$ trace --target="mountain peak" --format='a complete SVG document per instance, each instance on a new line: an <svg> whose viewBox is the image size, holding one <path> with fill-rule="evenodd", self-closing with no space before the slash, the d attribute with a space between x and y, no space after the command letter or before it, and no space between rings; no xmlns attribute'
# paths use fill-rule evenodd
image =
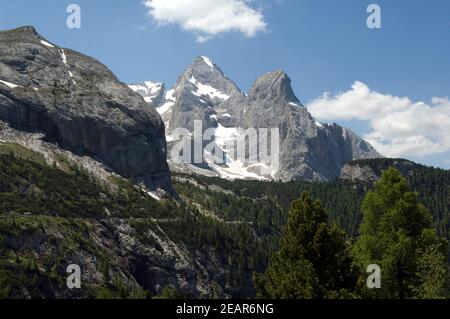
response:
<svg viewBox="0 0 450 319"><path fill-rule="evenodd" d="M21 42L32 43L42 45L53 48L57 46L47 41L46 38L39 34L33 26L23 26L18 28L2 31L0 31L0 40L3 41Z"/></svg>
<svg viewBox="0 0 450 319"><path fill-rule="evenodd" d="M217 64L211 59L205 56L199 56L194 60L192 64L188 66L182 75L178 79L178 80L174 88L181 87L186 83L204 87L208 86L229 96L241 94L241 92L237 85L225 75Z"/></svg>
<svg viewBox="0 0 450 319"><path fill-rule="evenodd" d="M160 186L170 191L170 174L166 161L166 143L164 135L164 125L156 110L150 107L126 86L105 66L97 60L72 50L65 51L47 41L30 26L7 31L0 32L0 78L2 82L0 89L0 120L16 129L27 131L38 131L45 136L45 140L77 155L88 155L106 165L114 172L124 177L146 185L149 190L155 190ZM83 97L77 100L76 96Z"/></svg>
<svg viewBox="0 0 450 319"><path fill-rule="evenodd" d="M0 40L4 40L11 39L17 40L42 38L33 26L23 26L14 29L3 31L0 32Z"/></svg>
<svg viewBox="0 0 450 319"><path fill-rule="evenodd" d="M200 56L196 58L195 58L193 62L188 68L187 71L192 70L196 72L197 73L213 73L217 72L223 75L222 71L219 67L211 58L204 56Z"/></svg>
<svg viewBox="0 0 450 319"><path fill-rule="evenodd" d="M26 33L30 33L35 35L39 35L38 34L36 30L33 26L23 26L15 29L4 31L7 32L15 32Z"/></svg>
<svg viewBox="0 0 450 319"><path fill-rule="evenodd" d="M379 157L378 153L366 142L351 131L336 125L332 126L319 124L301 103L294 94L289 76L281 69L261 75L255 82L247 96L237 88L233 81L226 77L214 61L206 56L198 56L185 70L173 88L169 90L157 108L166 125L167 139L171 155L174 145L176 128L185 128L191 133L195 131L194 121L201 121L203 130L214 129L214 142L226 155L227 161L218 166L210 154L203 159L203 169L188 163L184 165L172 162L176 170L187 172L193 171L210 176L216 175L227 178L281 179L287 181L294 179L307 180L329 180L339 176L342 166L352 160ZM247 165L246 161L239 161L234 156L235 152L228 146L236 144L248 128L262 129L271 128L279 128L279 167L272 167L272 161L262 162L257 165ZM136 91L148 92L150 85L144 83L142 88L136 85L131 87ZM263 145L258 144L257 150Z"/></svg>
<svg viewBox="0 0 450 319"><path fill-rule="evenodd" d="M291 80L285 71L281 70L276 70L276 71L267 73L257 78L249 93L250 100L270 100L281 99L287 102L298 103L300 102L294 93L291 84Z"/></svg>
<svg viewBox="0 0 450 319"><path fill-rule="evenodd" d="M208 57L204 56L202 56L197 59L200 59L210 67L212 68L216 68L216 64L213 60Z"/></svg>

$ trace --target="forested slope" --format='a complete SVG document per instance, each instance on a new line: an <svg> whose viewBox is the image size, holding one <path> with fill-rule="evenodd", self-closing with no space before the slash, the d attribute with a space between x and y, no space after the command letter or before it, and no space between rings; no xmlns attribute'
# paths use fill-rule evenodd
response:
<svg viewBox="0 0 450 319"><path fill-rule="evenodd" d="M50 166L37 154L15 145L2 144L0 151L0 298L33 298L157 297L168 287L173 287L182 295L192 297L255 297L252 279L252 273L265 271L271 253L278 248L282 227L286 224L289 205L303 192L309 192L313 198L319 199L334 220L352 237L356 237L361 219L360 205L365 192L371 188L371 183L345 179L327 183L235 181L179 174L173 176L173 184L180 197L178 201L165 199L159 202L128 181L120 178L112 178L111 183L99 182L93 177L61 158L57 164ZM416 165L414 169L405 173L414 190L419 192L421 200L434 216L434 224L440 234L449 237L449 172ZM67 264L79 264L83 270L83 289L70 291L65 284ZM364 162L381 171L391 162Z"/></svg>

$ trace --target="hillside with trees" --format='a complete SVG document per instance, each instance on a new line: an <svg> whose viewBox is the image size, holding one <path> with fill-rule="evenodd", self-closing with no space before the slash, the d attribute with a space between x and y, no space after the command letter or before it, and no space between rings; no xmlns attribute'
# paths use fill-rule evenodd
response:
<svg viewBox="0 0 450 319"><path fill-rule="evenodd" d="M358 264L373 257L371 250L359 242L370 235L396 242L400 233L368 233L366 225L370 211L366 194L373 186L355 181L341 180L325 183L299 182L264 182L240 180L232 181L193 175L174 174L173 184L179 196L178 200L165 199L157 201L127 180L115 177L106 184L61 158L62 165L49 165L37 154L11 144L0 148L0 250L0 298L156 298L160 296L183 296L195 298L229 297L244 298L259 296L288 297L275 283L286 271L270 270L275 264L285 268L289 260L277 256L302 256L298 271L309 269L311 276L306 283L311 287L304 291L291 290L295 297L327 298L362 296L361 291L352 287L353 277L326 284L334 273L325 265L337 265L347 272L349 266L348 258L352 258L352 268L357 266L360 286L362 278ZM412 271L424 274L411 279L421 291L408 290L401 294L383 295L393 297L411 297L442 296L442 289L432 290L445 274L443 266L447 260L444 244L438 246L436 238L448 238L449 213L449 172L420 166L414 173L406 176L413 192L407 196L419 211L431 213L418 227L418 233L405 238L415 243L411 257L416 263ZM67 276L65 265L78 262L84 267L87 284L80 290L68 290L64 283ZM318 260L314 259L315 253L330 249L336 253ZM271 273L265 280L259 277L256 291L253 279L254 273ZM315 246L309 247L305 239L317 235ZM377 256L380 263L388 263L390 254ZM418 245L424 235L433 245ZM333 247L325 246L332 237ZM307 191L309 197L298 197ZM355 245L349 257L349 246Z"/></svg>

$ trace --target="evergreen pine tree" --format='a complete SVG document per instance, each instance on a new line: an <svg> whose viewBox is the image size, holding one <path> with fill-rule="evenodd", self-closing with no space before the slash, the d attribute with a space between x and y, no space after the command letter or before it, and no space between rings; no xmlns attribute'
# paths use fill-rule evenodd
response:
<svg viewBox="0 0 450 319"><path fill-rule="evenodd" d="M432 245L421 252L420 257L418 260L417 269L417 274L419 281L418 285L413 290L417 298L428 299L441 299L449 297L449 288L448 265L446 257L440 250L438 245Z"/></svg>
<svg viewBox="0 0 450 319"><path fill-rule="evenodd" d="M418 194L410 191L408 183L398 170L391 168L384 172L381 179L376 183L374 190L367 193L362 203L363 217L363 222L360 229L360 236L354 248L354 256L366 277L365 270L368 265L377 264L381 269L381 288L369 291L364 289L367 293L365 297L390 298L416 298L420 297L431 298L443 297L448 293L446 287L448 275L446 260L447 243L438 237L432 225L432 218L424 206L419 203ZM433 275L429 272L433 269Z"/></svg>
<svg viewBox="0 0 450 319"><path fill-rule="evenodd" d="M258 297L282 299L314 299L348 297L356 285L354 273L351 266L352 262L349 253L345 233L334 224L329 224L327 214L318 201L313 202L308 193L303 193L300 199L293 202L289 213L288 222L283 232L280 249L272 255L269 267L265 273L253 275Z"/></svg>

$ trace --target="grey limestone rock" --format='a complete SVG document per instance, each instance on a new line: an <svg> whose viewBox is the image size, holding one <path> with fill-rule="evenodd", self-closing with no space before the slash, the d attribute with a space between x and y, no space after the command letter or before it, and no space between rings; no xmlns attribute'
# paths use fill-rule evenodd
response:
<svg viewBox="0 0 450 319"><path fill-rule="evenodd" d="M257 130L264 128L269 129L278 128L280 133L280 165L278 170L270 175L271 179L287 181L292 179L325 181L338 177L343 166L352 160L383 157L372 146L350 130L335 124L328 125L317 122L299 100L292 89L291 80L287 74L281 70L264 74L257 79L247 95L242 92L222 71L210 58L198 57L181 75L172 90L174 101L164 109L163 119L166 123L168 136L177 128L186 128L192 133L195 120L202 121L203 129L220 127L248 129L253 128ZM247 172L259 174L255 167L248 167Z"/></svg>
<svg viewBox="0 0 450 319"><path fill-rule="evenodd" d="M87 154L103 162L120 175L144 182L149 189L160 189L171 191L170 174L166 160L166 145L163 122L154 108L148 106L140 96L118 80L108 68L94 59L69 49L64 49L50 43L36 32L33 27L24 27L13 30L0 32L0 119L17 129L28 131L45 133L46 139L78 154Z"/></svg>

